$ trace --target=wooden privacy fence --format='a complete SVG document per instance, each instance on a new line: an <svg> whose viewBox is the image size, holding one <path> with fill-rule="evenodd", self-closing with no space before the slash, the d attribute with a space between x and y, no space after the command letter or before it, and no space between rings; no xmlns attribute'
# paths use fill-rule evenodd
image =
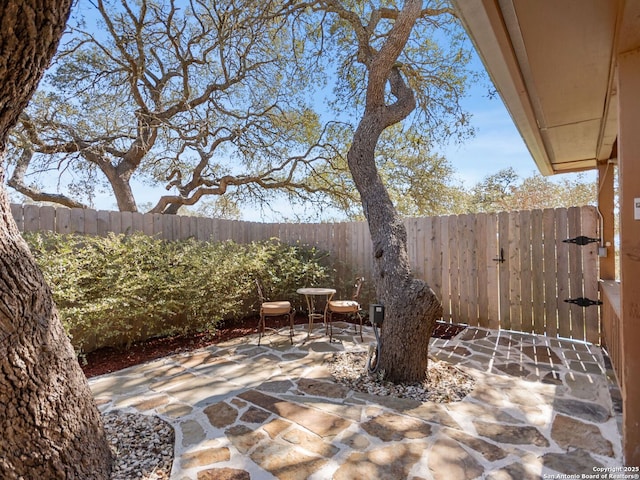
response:
<svg viewBox="0 0 640 480"><path fill-rule="evenodd" d="M409 257L417 277L425 279L442 300L445 321L489 328L498 328L600 343L600 321L598 306L583 306L565 301L598 300L597 243L564 242L580 236L593 239L597 237L597 212L594 206L570 208L406 219ZM298 242L324 249L369 279L373 275L372 247L366 222L323 223L317 224L262 223L183 216L59 208L31 205L12 205L12 212L21 231L47 231L97 235L140 232L168 240L194 238L213 241L232 240L241 243L264 240L275 237L286 243Z"/></svg>

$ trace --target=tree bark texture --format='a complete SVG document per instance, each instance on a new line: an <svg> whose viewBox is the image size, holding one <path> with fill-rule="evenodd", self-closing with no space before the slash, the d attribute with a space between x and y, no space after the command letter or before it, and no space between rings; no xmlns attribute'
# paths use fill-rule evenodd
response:
<svg viewBox="0 0 640 480"><path fill-rule="evenodd" d="M18 0L0 3L0 479L109 479L112 460L100 417L87 382L57 314L50 290L14 222L4 187L3 159L7 134L28 102L57 47L68 17L71 0Z"/></svg>
<svg viewBox="0 0 640 480"><path fill-rule="evenodd" d="M385 316L382 331L380 356L378 360L379 370L384 372L384 378L393 382L419 382L425 378L428 362L429 340L436 321L442 317L442 306L435 294L425 282L413 277L408 259L406 230L389 197L375 167L374 156L376 132L380 121L375 114L365 115L356 133L348 156L349 166L361 196L373 243L376 295L385 307Z"/></svg>
<svg viewBox="0 0 640 480"><path fill-rule="evenodd" d="M375 285L378 299L385 307L385 316L382 331L378 371L384 372L384 378L396 383L412 383L424 380L427 368L429 340L436 321L442 316L442 306L432 289L423 281L413 277L408 259L406 230L378 174L375 162L375 149L379 138L384 129L406 118L415 109L415 97L404 81L400 69L395 64L420 13L421 0L408 0L397 18L384 46L374 54L367 64L369 72L366 106L347 157L350 170L361 197L364 212L367 219L373 244ZM396 100L392 105L385 104L384 91L387 82Z"/></svg>

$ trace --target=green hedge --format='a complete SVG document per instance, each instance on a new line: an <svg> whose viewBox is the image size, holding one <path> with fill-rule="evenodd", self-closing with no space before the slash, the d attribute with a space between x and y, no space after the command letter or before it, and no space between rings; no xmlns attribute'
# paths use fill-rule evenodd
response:
<svg viewBox="0 0 640 480"><path fill-rule="evenodd" d="M192 332L213 331L222 319L246 317L256 312L258 301L254 278L260 276L272 298L287 299L301 307L301 297L294 291L301 286L335 284L334 271L327 253L309 247L285 245L275 240L244 245L231 242L213 243L192 240L171 242L163 241L141 234L94 237L25 232L25 237L52 290L61 318L76 350L85 353L100 346L127 345L146 338Z"/></svg>

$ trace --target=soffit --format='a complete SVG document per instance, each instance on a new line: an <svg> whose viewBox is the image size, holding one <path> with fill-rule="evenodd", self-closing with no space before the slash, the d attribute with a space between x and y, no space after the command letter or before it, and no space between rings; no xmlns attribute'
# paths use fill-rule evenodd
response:
<svg viewBox="0 0 640 480"><path fill-rule="evenodd" d="M616 138L615 63L616 42L621 23L623 0L454 0L458 13L491 77L540 171L546 175L595 168L598 160L609 159Z"/></svg>

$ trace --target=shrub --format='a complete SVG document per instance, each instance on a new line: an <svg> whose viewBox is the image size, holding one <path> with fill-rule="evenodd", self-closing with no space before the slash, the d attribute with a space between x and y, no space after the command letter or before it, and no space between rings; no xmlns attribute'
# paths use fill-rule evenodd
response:
<svg viewBox="0 0 640 480"><path fill-rule="evenodd" d="M50 286L63 323L77 351L84 353L103 345L127 345L146 338L191 332L213 331L222 319L247 317L256 311L258 301L254 278L259 275L274 298L287 299L301 307L301 298L295 292L298 287L333 283L334 271L327 253L309 247L286 245L275 239L243 245L229 241L213 243L193 240L166 242L138 233L128 236L111 234L106 237L95 237L38 233L24 233L25 237Z"/></svg>

